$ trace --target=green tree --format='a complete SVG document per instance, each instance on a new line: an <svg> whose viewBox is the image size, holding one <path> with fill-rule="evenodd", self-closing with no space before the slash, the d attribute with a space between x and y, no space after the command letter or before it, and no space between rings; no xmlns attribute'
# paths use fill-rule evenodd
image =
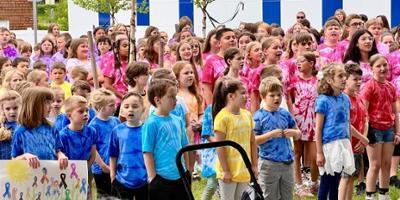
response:
<svg viewBox="0 0 400 200"><path fill-rule="evenodd" d="M48 5L43 3L39 3L37 7L38 17L38 28L41 30L46 30L48 27L49 23L55 23L59 24L61 30L67 31L68 29L68 5L67 0L60 0L58 4L52 5ZM52 11L50 10L53 10L53 17L51 16Z"/></svg>
<svg viewBox="0 0 400 200"><path fill-rule="evenodd" d="M208 5L216 0L194 0L194 4L199 8L201 9L203 15L202 22L202 30L203 38L206 38L206 22L207 16L206 14Z"/></svg>
<svg viewBox="0 0 400 200"><path fill-rule="evenodd" d="M115 14L119 12L119 11L131 9L131 1L129 0L73 0L74 3L79 6L88 10L91 10L97 12L101 12L110 14L112 20L112 24L116 23ZM142 0L142 4L141 5L137 7L137 11L143 13L147 13L148 11L147 1L146 0Z"/></svg>

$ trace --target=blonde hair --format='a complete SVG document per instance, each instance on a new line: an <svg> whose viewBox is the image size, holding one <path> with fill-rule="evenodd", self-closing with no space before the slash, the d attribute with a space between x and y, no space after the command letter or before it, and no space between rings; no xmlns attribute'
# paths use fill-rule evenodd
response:
<svg viewBox="0 0 400 200"><path fill-rule="evenodd" d="M53 91L55 99L57 96L58 95L63 95L63 101L65 97L65 91L60 87L56 86L52 86L50 89Z"/></svg>
<svg viewBox="0 0 400 200"><path fill-rule="evenodd" d="M270 77L264 78L261 82L259 88L260 93L261 97L265 97L266 96L268 92L274 92L278 91L282 92L283 90L283 86L280 80L278 80L278 78L271 76Z"/></svg>
<svg viewBox="0 0 400 200"><path fill-rule="evenodd" d="M111 101L115 102L116 98L116 97L113 92L104 88L101 88L96 90L91 94L90 103L96 111L100 111L103 108Z"/></svg>
<svg viewBox="0 0 400 200"><path fill-rule="evenodd" d="M364 24L366 25L364 25L367 30L370 26L374 25L378 25L382 27L383 29L383 25L380 19L379 21L377 18L374 18L369 20Z"/></svg>
<svg viewBox="0 0 400 200"><path fill-rule="evenodd" d="M9 90L11 89L10 86L10 82L12 78L15 75L19 75L23 80L24 78L24 74L18 70L16 69L11 69L7 71L6 71L3 78L2 79L2 86L7 89Z"/></svg>
<svg viewBox="0 0 400 200"><path fill-rule="evenodd" d="M278 74L282 75L282 71L280 67L278 65L272 64L273 65L268 65L264 67L261 71L260 76L261 80L262 80L268 77L275 76Z"/></svg>
<svg viewBox="0 0 400 200"><path fill-rule="evenodd" d="M49 88L34 86L36 87L27 88L22 94L22 101L23 103L20 110L17 122L26 128L31 129L38 127L41 124L50 125L50 122L46 118L46 113L44 112L45 104L53 101L54 97L53 93Z"/></svg>
<svg viewBox="0 0 400 200"><path fill-rule="evenodd" d="M376 54L372 56L371 56L369 60L370 67L372 68L378 60L384 59L387 63L387 61L386 57L381 54Z"/></svg>
<svg viewBox="0 0 400 200"><path fill-rule="evenodd" d="M72 95L74 96L69 97L64 103L63 107L66 113L70 113L71 112L75 109L80 107L84 105L87 106L88 104L87 100L84 97L76 95Z"/></svg>
<svg viewBox="0 0 400 200"><path fill-rule="evenodd" d="M85 79L82 81L86 81L89 73L84 67L80 66L76 66L74 67L73 67L70 73L71 74L71 78L74 79L80 75L78 74L82 74L83 75L82 79Z"/></svg>
<svg viewBox="0 0 400 200"><path fill-rule="evenodd" d="M34 70L30 72L27 76L27 81L34 83L36 86L44 76L47 77L47 73L45 71L39 70Z"/></svg>
<svg viewBox="0 0 400 200"><path fill-rule="evenodd" d="M11 140L12 134L11 130L7 129L4 125L7 120L3 112L3 106L6 101L15 101L18 105L19 107L21 104L21 97L17 92L12 90L9 90L4 92L2 93L4 94L0 95L0 106L1 110L0 121L0 127L1 125L0 132L0 141L6 141Z"/></svg>
<svg viewBox="0 0 400 200"><path fill-rule="evenodd" d="M323 68L321 72L322 73L322 77L319 81L317 86L317 90L318 94L324 94L330 96L334 95L334 91L332 87L328 82L328 79L333 79L335 75L337 68L339 67L343 68L344 67L343 64L335 63L330 63Z"/></svg>

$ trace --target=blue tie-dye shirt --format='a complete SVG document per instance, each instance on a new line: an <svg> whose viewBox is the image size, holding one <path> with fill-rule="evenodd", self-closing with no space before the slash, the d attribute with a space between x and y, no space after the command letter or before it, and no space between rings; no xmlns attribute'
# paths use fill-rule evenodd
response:
<svg viewBox="0 0 400 200"><path fill-rule="evenodd" d="M110 157L114 157L117 158L116 176L116 180L123 185L128 188L134 189L135 188L139 188L147 184L147 174L145 166L144 161L142 150L142 126L134 127L129 127L125 122L116 126L113 130L111 134L109 152Z"/></svg>
<svg viewBox="0 0 400 200"><path fill-rule="evenodd" d="M337 96L328 96L323 94L319 95L316 101L315 112L320 113L324 115L324 120L322 132L322 143L326 144L333 141L341 139L350 138L349 131L350 110L351 104L348 96L342 92Z"/></svg>
<svg viewBox="0 0 400 200"><path fill-rule="evenodd" d="M37 127L32 129L28 129L20 125L16 129L13 136L12 143L12 157L16 157L21 155L25 153L29 153L37 156L41 160L56 160L56 152L62 149L62 145L58 133L52 126L42 124Z"/></svg>
<svg viewBox="0 0 400 200"><path fill-rule="evenodd" d="M0 141L0 160L7 160L11 159L11 158L12 140L10 139L11 140L6 140ZM4 124L4 128L9 130L10 132L11 130L11 135L13 135L15 130L17 126L17 122L13 121L15 122L5 122Z"/></svg>
<svg viewBox="0 0 400 200"><path fill-rule="evenodd" d="M215 148L208 148L210 149L206 149L202 150L201 154L202 158L202 176L205 177L209 177L215 175L216 175L215 169L215 163L217 156ZM202 138L202 143L208 143L207 137L214 137L213 125L212 112L212 106L208 105L204 112L203 119L202 130L201 134Z"/></svg>
<svg viewBox="0 0 400 200"><path fill-rule="evenodd" d="M265 111L267 110L260 108L254 115L255 126L254 131L256 135L262 135L268 132L272 131L276 129L283 129L281 130L296 128L296 124L294 119L292 115L286 110L280 107L277 111L273 112ZM260 145L259 150L259 156L261 159L268 160L276 162L290 162L294 160L294 154L292 148L290 139L285 137L278 138L273 138Z"/></svg>
<svg viewBox="0 0 400 200"><path fill-rule="evenodd" d="M71 160L89 160L91 154L91 150L94 145L96 145L98 136L96 130L92 127L87 126L85 125L82 130L77 131L71 130L67 125L64 129L60 131L60 138L63 148L60 150Z"/></svg>

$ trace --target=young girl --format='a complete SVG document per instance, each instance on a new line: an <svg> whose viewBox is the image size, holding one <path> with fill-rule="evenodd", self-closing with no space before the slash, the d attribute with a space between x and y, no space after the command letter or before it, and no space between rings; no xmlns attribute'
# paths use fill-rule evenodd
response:
<svg viewBox="0 0 400 200"><path fill-rule="evenodd" d="M46 71L49 75L50 71L50 68L53 61L52 57L56 51L56 48L54 43L52 39L47 37L46 37L44 38L43 38L40 44L39 54L38 55L33 57L33 62L39 61L39 60L46 64L47 68L46 67Z"/></svg>
<svg viewBox="0 0 400 200"><path fill-rule="evenodd" d="M52 103L51 104L51 108L49 114L47 118L50 122L54 124L57 118L61 113L61 108L62 108L65 97L65 93L63 89L59 87L51 87L52 92L53 90L54 95L54 99Z"/></svg>
<svg viewBox="0 0 400 200"><path fill-rule="evenodd" d="M318 199L326 200L329 194L329 199L338 199L338 190L341 172L350 176L355 170L354 161L350 140L350 123L349 119L350 101L348 97L341 92L345 88L346 80L346 74L343 65L339 64L330 64L323 69L317 89L319 95L315 103L316 121L316 141L317 163L321 177L318 195ZM368 143L368 139L363 136L355 135L364 144Z"/></svg>
<svg viewBox="0 0 400 200"><path fill-rule="evenodd" d="M317 183L318 179L318 169L315 160L316 155L315 138L315 119L314 104L317 97L317 89L316 66L315 68L316 60L315 54L311 52L304 52L297 59L297 64L299 72L299 75L295 77L290 85L291 91L289 93L294 100L292 110L296 123L301 131L301 135L300 139L294 141L295 157L295 180L296 184L295 193L300 197L311 196L310 192L312 193L316 193L318 189ZM311 178L312 184L309 192L302 183L301 170L301 156L311 164Z"/></svg>
<svg viewBox="0 0 400 200"><path fill-rule="evenodd" d="M224 59L227 66L225 69L224 74L224 75L234 79L241 80L240 72L242 69L244 65L244 58L238 48L231 48L227 50L224 55Z"/></svg>
<svg viewBox="0 0 400 200"><path fill-rule="evenodd" d="M116 110L116 97L111 91L101 88L92 93L90 102L93 107L96 111L96 117L88 124L97 130L98 138L96 142L96 147L97 149L95 162L92 167L92 172L96 181L97 191L99 195L110 195L111 193L110 186L111 188L111 183L109 171L109 149L110 143L109 143L112 131L120 122L118 118L113 116Z"/></svg>
<svg viewBox="0 0 400 200"><path fill-rule="evenodd" d="M112 195L119 198L126 199L133 199L134 196L136 200L147 200L148 196L148 192L147 175L142 152L142 126L141 115L144 110L143 103L143 99L140 94L130 92L122 98L121 107L121 112L127 121L116 126L111 133L110 140L109 154L110 158L110 173L112 184ZM131 173L133 171L136 173Z"/></svg>
<svg viewBox="0 0 400 200"><path fill-rule="evenodd" d="M201 95L200 97L199 89L196 83L195 73L193 67L191 63L184 61L178 61L173 67L173 71L178 81L179 85L178 96L180 96L183 100L188 109L189 121L194 135L188 135L189 142L192 144L200 144L200 132L202 123L203 111L203 103ZM195 163L195 155L191 154L193 155L188 158L190 158L189 162L189 170L192 171Z"/></svg>
<svg viewBox="0 0 400 200"><path fill-rule="evenodd" d="M278 38L276 37L270 37L262 42L262 50L264 54L264 64L265 66L273 64L278 64L281 58L282 54L282 47L280 42Z"/></svg>
<svg viewBox="0 0 400 200"><path fill-rule="evenodd" d="M3 93L0 97L0 109L1 113L0 120L1 127L0 128L0 160L7 160L11 159L11 143L14 132L17 126L17 122L16 122L18 115L18 111L21 104L21 96L15 91L10 90Z"/></svg>
<svg viewBox="0 0 400 200"><path fill-rule="evenodd" d="M12 141L12 151L11 156L17 160L26 160L32 168L36 168L40 166L39 159L48 160L53 160L58 159L61 168L63 169L68 166L68 158L60 150L62 147L61 141L56 130L52 127L46 118L50 110L51 103L54 97L52 91L49 89L41 87L33 87L25 90L22 94L22 105L18 117L18 123L21 125L15 130Z"/></svg>
<svg viewBox="0 0 400 200"><path fill-rule="evenodd" d="M24 80L24 74L18 70L14 69L12 69L5 73L5 75L2 80L3 80L2 84L2 88L8 90L15 90L17 84L23 80Z"/></svg>
<svg viewBox="0 0 400 200"><path fill-rule="evenodd" d="M29 73L27 77L27 81L29 81L33 83L37 86L45 87L49 87L48 77L46 72L41 70L33 70L33 71Z"/></svg>
<svg viewBox="0 0 400 200"><path fill-rule="evenodd" d="M367 195L366 199L375 199L376 187L376 182L379 174L379 199L390 199L388 194L389 186L390 164L394 148L394 144L398 144L400 140L398 112L396 105L396 91L392 83L386 80L388 69L388 63L386 59L383 55L378 54L370 57L370 65L372 68L373 74L373 78L366 83L361 93L362 98L365 100L366 110L368 110L369 123L368 136L371 145L367 146L367 150L369 161L369 169L367 173L366 190Z"/></svg>
<svg viewBox="0 0 400 200"><path fill-rule="evenodd" d="M157 69L159 66L158 60L161 38L159 35L153 35L155 36L150 36L147 40L146 46L144 52L144 60L142 60L142 61L146 62L150 64L150 67L153 71L153 69Z"/></svg>
<svg viewBox="0 0 400 200"><path fill-rule="evenodd" d="M66 52L66 43L72 40L72 38L70 34L68 33L61 33L56 39L57 52L54 54L52 58L54 62L61 62L65 64L66 64L66 60L64 56L64 55Z"/></svg>
<svg viewBox="0 0 400 200"><path fill-rule="evenodd" d="M259 109L261 100L258 89L259 84L261 81L259 76L261 71L264 67L262 63L263 56L262 47L259 42L251 42L246 46L245 57L245 62L241 74L245 82L243 83L246 85L247 93L250 98L250 100L245 107L253 113Z"/></svg>
<svg viewBox="0 0 400 200"><path fill-rule="evenodd" d="M241 145L245 150L252 163L252 168L257 177L257 147L255 142L255 138L253 133L254 123L250 112L241 108L246 104L246 90L242 83L239 80L223 77L217 83L215 87L213 98L212 113L214 121L214 130L216 137L216 141L231 140ZM236 200L240 199L243 192L247 187L250 180L250 176L243 161L236 159L240 157L239 153L235 150L231 148L226 148L225 147L217 149L218 159L216 163L217 178L220 186L221 200Z"/></svg>

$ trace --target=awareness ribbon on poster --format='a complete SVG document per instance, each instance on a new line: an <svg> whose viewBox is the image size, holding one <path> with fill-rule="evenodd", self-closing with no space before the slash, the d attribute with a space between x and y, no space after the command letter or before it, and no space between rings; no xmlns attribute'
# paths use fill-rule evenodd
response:
<svg viewBox="0 0 400 200"><path fill-rule="evenodd" d="M71 180L74 176L77 180L78 179L78 175L76 171L76 164L74 163L72 163L71 166L72 171L70 175Z"/></svg>
<svg viewBox="0 0 400 200"><path fill-rule="evenodd" d="M66 180L65 182L66 176L66 174L65 173L61 173L60 175L61 181L59 187L60 189L63 185L65 190L67 187Z"/></svg>
<svg viewBox="0 0 400 200"><path fill-rule="evenodd" d="M7 198L5 197L11 198L10 188L10 184L11 183L7 182L5 184L5 193L3 194L3 198Z"/></svg>
<svg viewBox="0 0 400 200"><path fill-rule="evenodd" d="M86 193L86 180L84 177L82 180L82 185L80 189L80 193Z"/></svg>

